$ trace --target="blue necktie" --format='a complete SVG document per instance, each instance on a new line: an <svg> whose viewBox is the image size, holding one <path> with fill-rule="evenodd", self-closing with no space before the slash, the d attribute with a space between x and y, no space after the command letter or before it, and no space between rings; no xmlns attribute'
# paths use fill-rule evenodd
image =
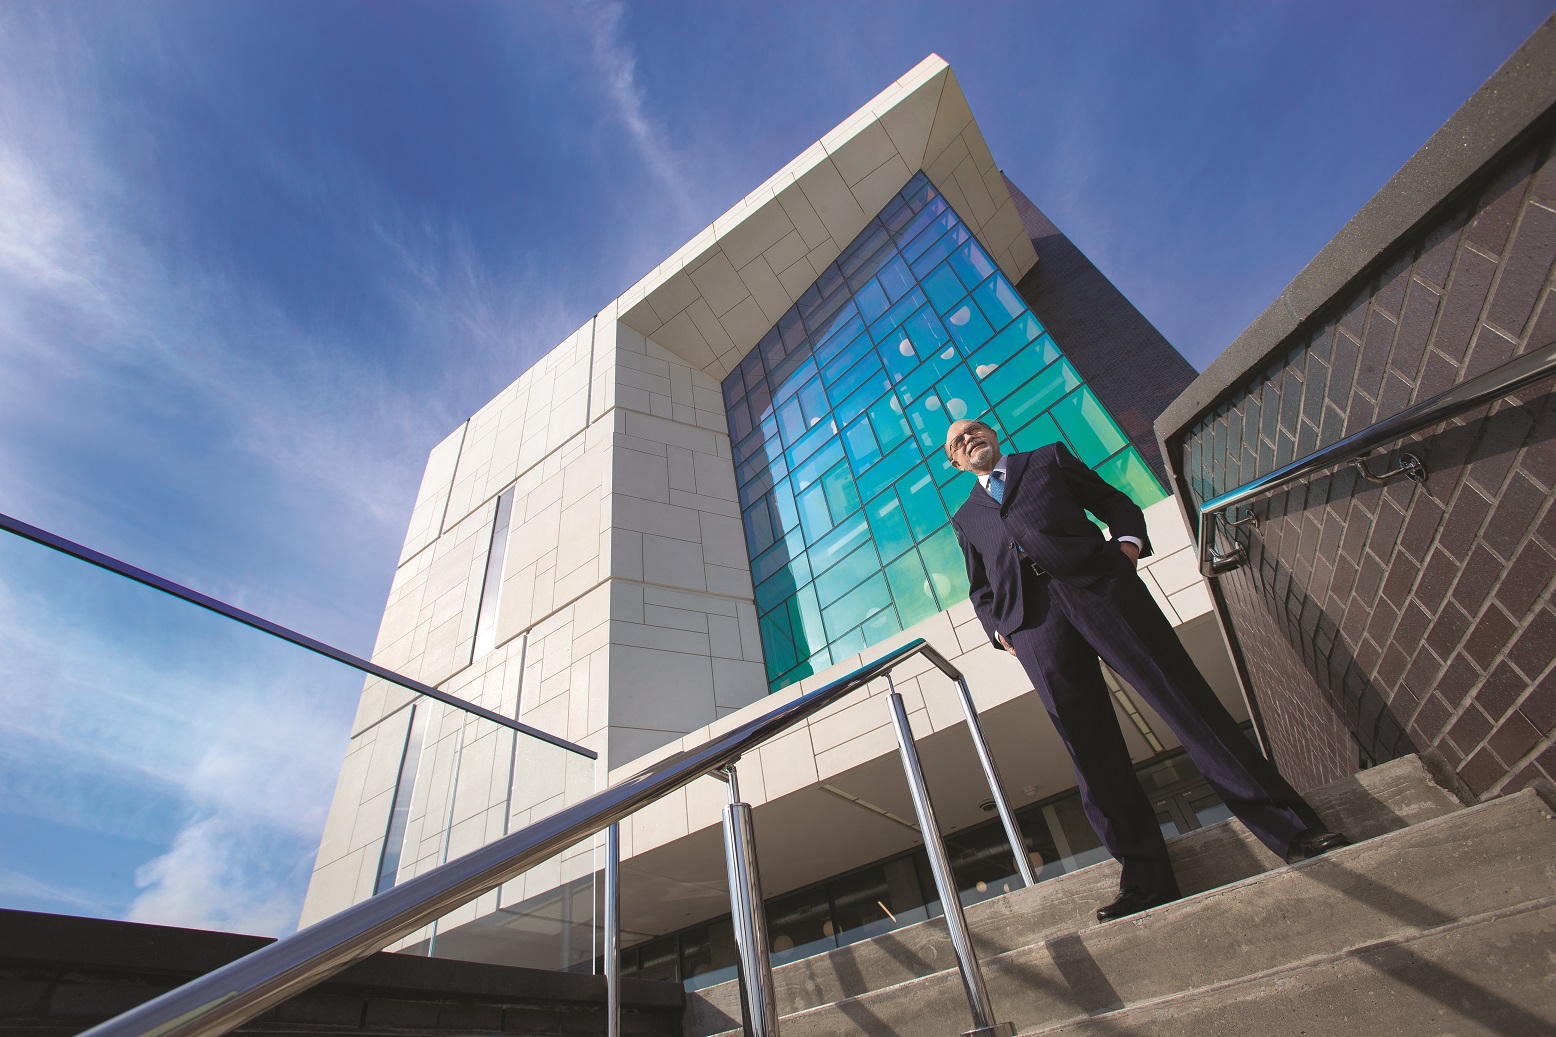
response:
<svg viewBox="0 0 1556 1037"><path fill-rule="evenodd" d="M1004 474L998 471L990 472L988 483L988 492L997 504L1002 504L1004 495Z"/></svg>

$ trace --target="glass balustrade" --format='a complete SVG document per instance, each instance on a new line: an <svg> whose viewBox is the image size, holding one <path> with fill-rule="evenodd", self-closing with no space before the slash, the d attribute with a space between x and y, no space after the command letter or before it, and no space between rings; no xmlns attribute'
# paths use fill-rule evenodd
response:
<svg viewBox="0 0 1556 1037"><path fill-rule="evenodd" d="M0 806L0 907L280 937L531 823L594 792L594 759L376 676L10 532L0 532ZM549 861L394 946L408 952L560 968L591 968L597 953L593 841ZM438 682L441 689L509 719L521 712L519 667L503 676L487 658L480 673L458 673Z"/></svg>

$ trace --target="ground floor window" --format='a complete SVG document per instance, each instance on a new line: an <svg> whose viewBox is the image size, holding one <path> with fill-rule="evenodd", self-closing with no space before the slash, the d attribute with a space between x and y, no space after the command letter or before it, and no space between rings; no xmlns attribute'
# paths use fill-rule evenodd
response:
<svg viewBox="0 0 1556 1037"><path fill-rule="evenodd" d="M943 913L924 851L916 849L768 900L766 906L772 961L775 966L872 937ZM642 978L683 982L688 989L699 989L735 978L737 961L731 919L725 916L623 950L622 974ZM1084 815L1077 791L1017 810L1017 818L1040 883L1105 860L1108 856ZM1166 837L1176 836L1230 818L1230 811L1180 750L1147 763L1138 772ZM963 906L967 906L1019 888L1018 872L1002 826L995 819L945 837Z"/></svg>

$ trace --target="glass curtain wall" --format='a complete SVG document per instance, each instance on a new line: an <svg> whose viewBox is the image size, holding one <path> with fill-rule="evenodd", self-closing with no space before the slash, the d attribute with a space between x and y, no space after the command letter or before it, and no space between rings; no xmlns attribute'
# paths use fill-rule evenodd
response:
<svg viewBox="0 0 1556 1037"><path fill-rule="evenodd" d="M963 560L948 519L970 492L974 478L951 467L941 449L951 421L977 417L999 431L1010 450L1030 450L1062 439L1076 455L1144 507L1167 496L1141 457L955 212L921 171L876 217L723 383L770 688L775 691L951 606L967 597Z"/></svg>

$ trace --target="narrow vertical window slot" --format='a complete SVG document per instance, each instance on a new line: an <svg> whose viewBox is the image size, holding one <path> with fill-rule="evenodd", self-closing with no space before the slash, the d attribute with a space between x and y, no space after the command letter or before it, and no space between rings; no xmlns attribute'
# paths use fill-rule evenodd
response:
<svg viewBox="0 0 1556 1037"><path fill-rule="evenodd" d="M498 497L495 517L478 610L472 657L472 661L490 651L496 644L497 615L500 605L502 578L508 543L514 494L514 488L510 487Z"/></svg>
<svg viewBox="0 0 1556 1037"><path fill-rule="evenodd" d="M395 885L403 850L404 840L422 748L426 721L426 709L412 705L395 791L394 798L374 890L375 895Z"/></svg>

